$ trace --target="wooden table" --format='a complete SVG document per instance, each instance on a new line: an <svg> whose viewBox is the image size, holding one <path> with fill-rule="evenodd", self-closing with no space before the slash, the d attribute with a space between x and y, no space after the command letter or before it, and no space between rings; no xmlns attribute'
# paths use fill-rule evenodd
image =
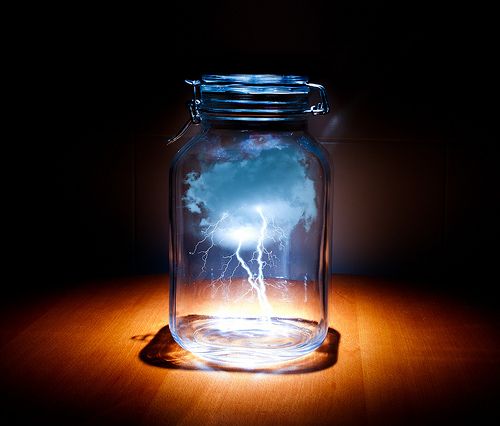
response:
<svg viewBox="0 0 500 426"><path fill-rule="evenodd" d="M500 349L497 317L465 303L415 288L407 284L354 276L336 276L331 287L331 329L325 344L310 357L276 371L247 372L218 369L203 363L181 349L173 342L168 330L168 276L145 276L134 278L88 283L58 295L12 307L1 315L0 361L2 388L3 416L29 424L44 420L56 424L89 424L274 425L331 425L398 424L479 424L488 416L496 415L496 424L500 424L497 412Z"/></svg>

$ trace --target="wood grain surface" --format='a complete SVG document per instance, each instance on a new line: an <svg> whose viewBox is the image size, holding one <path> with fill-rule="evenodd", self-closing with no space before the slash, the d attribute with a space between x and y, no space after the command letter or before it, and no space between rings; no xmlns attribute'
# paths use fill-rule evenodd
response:
<svg viewBox="0 0 500 426"><path fill-rule="evenodd" d="M275 369L253 372L223 369L203 362L175 345L168 330L168 276L161 275L86 283L64 293L12 306L1 313L0 348L3 416L10 420L6 424L35 424L43 421L51 424L239 425L288 425L499 424L500 419L497 413L500 347L498 316L465 302L417 288L407 283L352 276L336 276L332 281L330 303L330 332L323 346L308 357Z"/></svg>

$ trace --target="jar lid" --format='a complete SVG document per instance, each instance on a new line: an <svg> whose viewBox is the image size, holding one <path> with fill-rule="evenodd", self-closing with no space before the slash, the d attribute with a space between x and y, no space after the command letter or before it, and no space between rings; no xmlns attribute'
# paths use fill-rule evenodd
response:
<svg viewBox="0 0 500 426"><path fill-rule="evenodd" d="M305 114L308 107L308 96L310 90L307 77L288 75L254 74L234 74L232 75L204 75L200 82L200 100L199 109L202 119L248 120L249 119L262 121L269 120L286 120L299 118Z"/></svg>
<svg viewBox="0 0 500 426"><path fill-rule="evenodd" d="M324 87L318 84L309 83L307 77L292 75L255 74L242 74L214 75L203 75L201 80L184 80L193 87L193 98L188 105L191 118L175 137L169 139L167 143L172 143L181 137L187 130L192 122L197 124L204 120L276 121L306 120L307 114L318 115L329 113L329 105ZM309 96L312 89L318 89L321 101L316 104L309 105Z"/></svg>

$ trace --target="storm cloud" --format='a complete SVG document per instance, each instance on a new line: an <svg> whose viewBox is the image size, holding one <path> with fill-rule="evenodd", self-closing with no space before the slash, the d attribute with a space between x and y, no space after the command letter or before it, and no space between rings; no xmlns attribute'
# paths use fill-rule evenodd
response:
<svg viewBox="0 0 500 426"><path fill-rule="evenodd" d="M222 220L219 234L222 241L231 241L223 235L240 228L258 229L262 220L257 209L261 209L263 213L275 226L281 228L286 238L299 223L308 231L317 214L314 183L307 175L307 166L302 152L295 147L281 145L272 139L264 144L242 144L243 159L229 159L205 165L203 172L189 172L185 179L187 189L183 199L185 207L192 213L200 216L200 227L207 227Z"/></svg>

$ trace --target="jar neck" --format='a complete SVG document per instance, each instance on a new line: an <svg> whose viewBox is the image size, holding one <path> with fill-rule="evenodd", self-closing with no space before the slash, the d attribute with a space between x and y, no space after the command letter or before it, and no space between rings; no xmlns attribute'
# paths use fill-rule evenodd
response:
<svg viewBox="0 0 500 426"><path fill-rule="evenodd" d="M256 121L249 118L248 120L234 120L212 119L203 119L201 123L203 130L214 129L243 130L274 131L307 131L308 127L308 121L305 119L301 119L285 121Z"/></svg>

